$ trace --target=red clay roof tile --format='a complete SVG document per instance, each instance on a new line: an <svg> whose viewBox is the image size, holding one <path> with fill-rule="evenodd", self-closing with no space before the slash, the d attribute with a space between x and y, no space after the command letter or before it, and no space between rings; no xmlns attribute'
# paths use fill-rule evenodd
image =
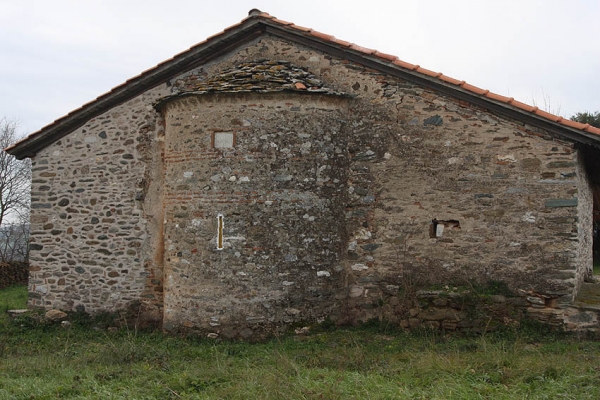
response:
<svg viewBox="0 0 600 400"><path fill-rule="evenodd" d="M293 28L301 31L308 32L312 31L312 29L297 25L292 23L291 25L288 25Z"/></svg>
<svg viewBox="0 0 600 400"><path fill-rule="evenodd" d="M554 121L555 123L558 118L557 116L548 112L539 109L535 111L536 116L537 115L553 121ZM581 129L582 124L576 123L580 125L581 126L577 128L580 129Z"/></svg>
<svg viewBox="0 0 600 400"><path fill-rule="evenodd" d="M373 54L377 52L377 50L371 49L357 45L358 44L351 44L350 48L357 51L367 54Z"/></svg>
<svg viewBox="0 0 600 400"><path fill-rule="evenodd" d="M510 99L509 97L503 96L492 92L488 92L485 96L486 97L493 100L499 101L507 104Z"/></svg>
<svg viewBox="0 0 600 400"><path fill-rule="evenodd" d="M331 41L335 38L331 35L330 35L313 30L310 33L311 35L328 41Z"/></svg>
<svg viewBox="0 0 600 400"><path fill-rule="evenodd" d="M515 106L525 111L530 112L535 112L535 107L532 106L515 100L511 102L512 107L513 106Z"/></svg>
<svg viewBox="0 0 600 400"><path fill-rule="evenodd" d="M349 42L339 39L335 38L334 37L331 41L342 46L346 47L350 47L352 44L353 43Z"/></svg>
<svg viewBox="0 0 600 400"><path fill-rule="evenodd" d="M450 83L455 85L459 85L462 81L460 81L458 80L442 74L443 75L439 76L439 79L445 82Z"/></svg>
<svg viewBox="0 0 600 400"><path fill-rule="evenodd" d="M568 120L565 120L561 121L562 124L570 127L578 129L582 129L583 125L584 124L574 121Z"/></svg>
<svg viewBox="0 0 600 400"><path fill-rule="evenodd" d="M391 61L394 61L398 59L398 57L393 55L377 51L373 54L376 56L383 59Z"/></svg>
<svg viewBox="0 0 600 400"><path fill-rule="evenodd" d="M401 60L399 59L398 59L394 61L393 64L406 69L412 70L414 69L415 65Z"/></svg>
<svg viewBox="0 0 600 400"><path fill-rule="evenodd" d="M473 85L471 85L467 83L466 83L462 85L461 85L463 89L465 89L471 92L475 93L479 95L485 95L488 91L486 93L486 90L480 88Z"/></svg>
<svg viewBox="0 0 600 400"><path fill-rule="evenodd" d="M590 133L594 133L595 134L600 135L600 128L594 127L595 126L591 126L585 129L584 130Z"/></svg>
<svg viewBox="0 0 600 400"><path fill-rule="evenodd" d="M420 68L416 71L418 72L432 77L439 77L440 75L440 73L429 70L424 68Z"/></svg>
<svg viewBox="0 0 600 400"><path fill-rule="evenodd" d="M282 25L291 25L294 23L286 21L278 19L278 18L273 17L271 20L274 22L275 22Z"/></svg>

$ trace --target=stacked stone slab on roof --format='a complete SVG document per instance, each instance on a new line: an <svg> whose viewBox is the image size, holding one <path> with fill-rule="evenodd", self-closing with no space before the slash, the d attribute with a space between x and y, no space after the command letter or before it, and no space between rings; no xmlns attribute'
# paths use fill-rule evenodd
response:
<svg viewBox="0 0 600 400"><path fill-rule="evenodd" d="M286 61L257 60L252 62L243 63L201 82L197 81L188 81L181 87L178 94L191 93L199 94L217 92L235 93L246 92L255 92L304 91L337 95L341 94L324 86L322 81L305 69Z"/></svg>

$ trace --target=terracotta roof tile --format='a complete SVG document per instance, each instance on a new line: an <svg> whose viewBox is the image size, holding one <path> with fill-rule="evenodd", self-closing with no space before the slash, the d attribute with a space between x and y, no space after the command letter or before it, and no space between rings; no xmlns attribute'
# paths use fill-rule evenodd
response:
<svg viewBox="0 0 600 400"><path fill-rule="evenodd" d="M294 24L289 25L289 26L295 29L306 32L310 32L313 30L310 28L308 28Z"/></svg>
<svg viewBox="0 0 600 400"><path fill-rule="evenodd" d="M493 100L499 101L507 104L510 99L509 97L503 96L492 92L488 92L485 96L486 97Z"/></svg>
<svg viewBox="0 0 600 400"><path fill-rule="evenodd" d="M584 130L590 133L591 133L595 134L600 135L600 128L595 127L591 126L585 129Z"/></svg>
<svg viewBox="0 0 600 400"><path fill-rule="evenodd" d="M353 44L351 43L340 39L334 38L333 37L332 42L333 42L342 46L347 47L349 47Z"/></svg>
<svg viewBox="0 0 600 400"><path fill-rule="evenodd" d="M430 70L424 68L420 68L416 71L418 72L432 77L438 77L442 74L441 73Z"/></svg>
<svg viewBox="0 0 600 400"><path fill-rule="evenodd" d="M287 21L281 20L277 18L273 17L271 20L274 22L275 22L282 25L291 25L294 23Z"/></svg>
<svg viewBox="0 0 600 400"><path fill-rule="evenodd" d="M555 115L545 111L539 109L534 112L537 115L553 121L556 122L556 121L558 118L559 117ZM583 124L578 124L581 125ZM577 128L580 129L582 128Z"/></svg>
<svg viewBox="0 0 600 400"><path fill-rule="evenodd" d="M460 81L458 80L442 74L440 77L439 75L439 79L445 82L457 85L461 84L464 81Z"/></svg>
<svg viewBox="0 0 600 400"><path fill-rule="evenodd" d="M351 49L367 54L374 54L378 51L377 50L371 49L357 45L358 44L351 44L350 49Z"/></svg>
<svg viewBox="0 0 600 400"><path fill-rule="evenodd" d="M392 63L400 67L407 69L413 70L415 66L414 64L411 64L407 62L397 59Z"/></svg>
<svg viewBox="0 0 600 400"><path fill-rule="evenodd" d="M534 111L538 109L535 107L515 100L511 102L511 105L515 106L525 111L530 112L536 112Z"/></svg>
<svg viewBox="0 0 600 400"><path fill-rule="evenodd" d="M393 62L394 61L398 59L398 57L393 55L377 51L373 54L377 57L388 60Z"/></svg>
<svg viewBox="0 0 600 400"><path fill-rule="evenodd" d="M310 33L311 35L328 41L331 41L335 38L331 35L326 34L316 31L312 30Z"/></svg>
<svg viewBox="0 0 600 400"><path fill-rule="evenodd" d="M584 129L582 128L584 124L574 121L568 120L564 120L560 122L562 123L562 124L573 128L580 129Z"/></svg>
<svg viewBox="0 0 600 400"><path fill-rule="evenodd" d="M225 32L226 32L236 28L240 26L243 22L244 21L237 23L227 27L222 31Z"/></svg>
<svg viewBox="0 0 600 400"><path fill-rule="evenodd" d="M466 83L461 86L462 88L479 95L484 95L488 93L489 91L490 90L485 90L470 84Z"/></svg>

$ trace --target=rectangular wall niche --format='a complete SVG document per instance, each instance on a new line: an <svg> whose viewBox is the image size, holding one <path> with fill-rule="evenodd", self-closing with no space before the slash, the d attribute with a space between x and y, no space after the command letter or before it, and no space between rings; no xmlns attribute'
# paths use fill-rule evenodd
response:
<svg viewBox="0 0 600 400"><path fill-rule="evenodd" d="M430 224L429 230L429 234L430 238L438 238L443 236L444 229L447 228L460 230L460 224L458 220L441 220L433 219Z"/></svg>
<svg viewBox="0 0 600 400"><path fill-rule="evenodd" d="M233 148L235 143L235 136L233 132L213 132L213 148Z"/></svg>

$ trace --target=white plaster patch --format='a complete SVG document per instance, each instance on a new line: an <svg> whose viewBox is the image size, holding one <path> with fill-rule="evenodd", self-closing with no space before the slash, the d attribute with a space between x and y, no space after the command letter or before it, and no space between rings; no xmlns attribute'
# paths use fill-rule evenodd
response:
<svg viewBox="0 0 600 400"><path fill-rule="evenodd" d="M391 153L386 152L384 155L384 159L388 160L392 158L392 157Z"/></svg>
<svg viewBox="0 0 600 400"><path fill-rule="evenodd" d="M460 162L460 158L458 157L452 157L447 160L449 165L451 165L456 164Z"/></svg>
<svg viewBox="0 0 600 400"><path fill-rule="evenodd" d="M191 171L185 171L183 174L184 178L189 178L193 176L193 172Z"/></svg>
<svg viewBox="0 0 600 400"><path fill-rule="evenodd" d="M233 148L234 142L234 136L232 132L215 132L214 135L214 148Z"/></svg>
<svg viewBox="0 0 600 400"><path fill-rule="evenodd" d="M241 176L238 180L239 183L245 183L250 182L250 178L247 176Z"/></svg>
<svg viewBox="0 0 600 400"><path fill-rule="evenodd" d="M498 161L516 163L517 161L514 155L513 154L510 154L506 155L497 155L497 157Z"/></svg>
<svg viewBox="0 0 600 400"><path fill-rule="evenodd" d="M355 264L351 266L351 269L355 271L361 271L368 270L368 266L367 266L364 264Z"/></svg>
<svg viewBox="0 0 600 400"><path fill-rule="evenodd" d="M309 59L310 62L319 62L320 60L321 59L317 56L311 56Z"/></svg>
<svg viewBox="0 0 600 400"><path fill-rule="evenodd" d="M328 277L332 275L327 271L317 271L317 276L320 277Z"/></svg>
<svg viewBox="0 0 600 400"><path fill-rule="evenodd" d="M246 237L244 236L227 236L229 237L224 237L224 240L246 240Z"/></svg>
<svg viewBox="0 0 600 400"><path fill-rule="evenodd" d="M234 182L237 180L236 176L231 176L229 179L229 181Z"/></svg>
<svg viewBox="0 0 600 400"><path fill-rule="evenodd" d="M295 284L295 282L285 281L284 281L281 283L285 286L291 286Z"/></svg>
<svg viewBox="0 0 600 400"><path fill-rule="evenodd" d="M192 226L197 228L201 227L202 223L202 220L197 218L193 219L190 222Z"/></svg>
<svg viewBox="0 0 600 400"><path fill-rule="evenodd" d="M535 223L536 219L532 212L526 212L524 216L522 217L522 221L530 223Z"/></svg>

